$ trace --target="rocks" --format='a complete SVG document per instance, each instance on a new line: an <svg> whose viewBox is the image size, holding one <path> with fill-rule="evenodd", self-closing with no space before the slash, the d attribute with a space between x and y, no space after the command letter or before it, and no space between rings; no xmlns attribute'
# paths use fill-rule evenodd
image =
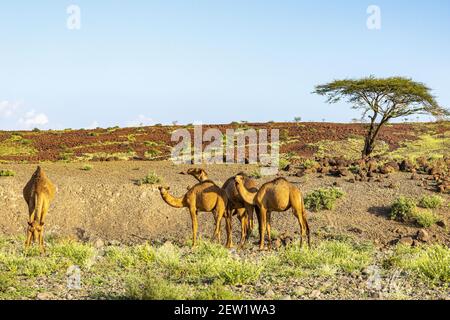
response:
<svg viewBox="0 0 450 320"><path fill-rule="evenodd" d="M99 238L94 242L94 247L98 249L102 248L102 246L103 248L105 244L103 240Z"/></svg>
<svg viewBox="0 0 450 320"><path fill-rule="evenodd" d="M418 241L427 242L430 240L430 236L428 232L425 230L424 229L420 229L417 233L416 237Z"/></svg>
<svg viewBox="0 0 450 320"><path fill-rule="evenodd" d="M41 292L43 293L38 293L36 297L36 300L51 300L55 298L55 296L50 292Z"/></svg>
<svg viewBox="0 0 450 320"><path fill-rule="evenodd" d="M320 290L314 290L310 293L309 297L312 299L319 299L321 295L321 294Z"/></svg>
<svg viewBox="0 0 450 320"><path fill-rule="evenodd" d="M268 289L265 294L265 296L270 298L275 296L275 293L272 289Z"/></svg>
<svg viewBox="0 0 450 320"><path fill-rule="evenodd" d="M275 239L274 243L274 247L275 249L279 249L282 245L282 242L280 238L276 238L278 239Z"/></svg>
<svg viewBox="0 0 450 320"><path fill-rule="evenodd" d="M437 222L437 225L440 227L445 228L443 229L447 228L448 224L446 220L441 220Z"/></svg>
<svg viewBox="0 0 450 320"><path fill-rule="evenodd" d="M400 171L405 172L412 172L414 168L414 165L410 162L412 161L407 160L403 160L400 165L399 167Z"/></svg>
<svg viewBox="0 0 450 320"><path fill-rule="evenodd" d="M411 237L402 237L404 238L400 238L397 242L397 244L401 244L409 246L413 246L414 242L414 239Z"/></svg>
<svg viewBox="0 0 450 320"><path fill-rule="evenodd" d="M293 293L295 296L300 297L304 296L306 292L306 288L302 286L300 286L294 289Z"/></svg>
<svg viewBox="0 0 450 320"><path fill-rule="evenodd" d="M376 172L378 169L378 164L376 160L375 160L372 159L367 162L367 168L368 172Z"/></svg>

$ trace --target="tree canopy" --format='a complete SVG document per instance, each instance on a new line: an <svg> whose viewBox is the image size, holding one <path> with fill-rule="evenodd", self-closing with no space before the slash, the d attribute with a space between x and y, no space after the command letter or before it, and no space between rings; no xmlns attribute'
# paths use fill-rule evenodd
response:
<svg viewBox="0 0 450 320"><path fill-rule="evenodd" d="M338 80L325 84L316 86L314 93L321 95L326 97L328 103L337 103L343 99L352 104L352 108L362 110L362 118L370 118L370 127L366 139L366 145L362 156L367 156L372 152L375 139L381 127L392 119L402 117L406 117L415 114L428 114L438 118L450 115L449 111L438 104L435 98L431 93L431 89L422 83L413 81L412 79L401 77L377 78L372 76L360 79L352 79Z"/></svg>

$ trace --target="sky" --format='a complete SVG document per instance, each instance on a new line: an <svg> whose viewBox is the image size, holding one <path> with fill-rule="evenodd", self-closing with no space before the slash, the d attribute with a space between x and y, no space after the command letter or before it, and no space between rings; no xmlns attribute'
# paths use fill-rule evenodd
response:
<svg viewBox="0 0 450 320"><path fill-rule="evenodd" d="M243 120L252 122L291 121L298 116L304 121L350 122L361 115L345 103L328 105L323 97L312 94L315 85L341 78L403 76L426 83L443 106L450 107L450 91L448 85L450 70L450 0L423 1L413 0L318 0L314 1L288 0L131 0L127 1L49 0L32 1L19 0L0 2L0 130L83 128L148 125L159 123L226 123ZM370 4L380 7L381 29L369 29L366 22L372 15L367 11ZM66 9L75 4L80 10L79 29L73 29L75 13Z"/></svg>

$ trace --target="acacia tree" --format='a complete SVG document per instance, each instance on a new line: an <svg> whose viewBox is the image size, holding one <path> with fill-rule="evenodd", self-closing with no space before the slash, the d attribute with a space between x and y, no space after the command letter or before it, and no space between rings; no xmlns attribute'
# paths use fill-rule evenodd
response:
<svg viewBox="0 0 450 320"><path fill-rule="evenodd" d="M432 94L430 89L422 83L412 81L411 79L401 77L377 78L372 76L360 79L354 79L338 80L325 84L316 86L314 93L327 97L327 103L335 103L344 98L353 105L352 109L357 109L362 110L362 119L368 117L370 121L365 139L365 144L362 153L363 158L368 157L373 151L376 139L382 127L392 119L409 116L415 114L428 114L437 117L444 117L449 115L449 111L442 107L440 107Z"/></svg>

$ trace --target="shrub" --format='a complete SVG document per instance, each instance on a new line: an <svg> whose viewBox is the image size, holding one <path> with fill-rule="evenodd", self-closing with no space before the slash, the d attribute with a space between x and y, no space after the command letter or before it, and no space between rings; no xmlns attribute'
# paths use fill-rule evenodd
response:
<svg viewBox="0 0 450 320"><path fill-rule="evenodd" d="M15 172L11 170L0 170L0 177L10 177L15 176Z"/></svg>
<svg viewBox="0 0 450 320"><path fill-rule="evenodd" d="M251 177L255 179L260 179L262 176L260 169L256 169L252 171L249 175L249 177Z"/></svg>
<svg viewBox="0 0 450 320"><path fill-rule="evenodd" d="M157 276L152 274L148 274L143 277L143 279L135 280L128 281L127 295L129 299L144 300L183 300L188 298L191 290L185 285L176 284L172 284L163 278Z"/></svg>
<svg viewBox="0 0 450 320"><path fill-rule="evenodd" d="M416 272L420 277L433 283L437 283L441 282L448 283L450 282L450 249L444 246L445 245L433 244L435 245L414 247L403 245L397 246L393 254L386 262L389 267L395 267L403 269L403 270Z"/></svg>
<svg viewBox="0 0 450 320"><path fill-rule="evenodd" d="M443 204L443 200L441 197L434 195L430 196L425 196L420 199L418 205L423 208L431 209L435 209L440 208Z"/></svg>
<svg viewBox="0 0 450 320"><path fill-rule="evenodd" d="M425 228L430 227L435 224L439 221L439 219L431 210L427 209L422 209L416 208L412 213L411 218L420 226Z"/></svg>
<svg viewBox="0 0 450 320"><path fill-rule="evenodd" d="M301 167L304 169L309 169L314 167L318 164L315 160L307 159L301 164Z"/></svg>
<svg viewBox="0 0 450 320"><path fill-rule="evenodd" d="M89 165L83 165L85 166L81 167L81 170L85 171L89 171L93 169L93 166Z"/></svg>
<svg viewBox="0 0 450 320"><path fill-rule="evenodd" d="M414 199L409 198L405 197L402 196L395 200L391 207L391 211L390 215L391 219L399 219L405 221L406 221L412 216L414 211L416 208L416 204L414 200Z"/></svg>
<svg viewBox="0 0 450 320"><path fill-rule="evenodd" d="M310 193L306 196L304 201L306 206L309 210L315 211L326 210L333 210L336 200L344 196L344 192L337 188L333 187L331 188L321 188L314 191Z"/></svg>
<svg viewBox="0 0 450 320"><path fill-rule="evenodd" d="M328 274L340 271L350 273L359 272L370 264L373 259L374 246L352 243L349 241L344 241L331 240L321 242L317 247L310 249L303 249L299 250L297 245L289 246L281 254L281 263L287 263L295 268L308 269L314 273L319 274Z"/></svg>
<svg viewBox="0 0 450 320"><path fill-rule="evenodd" d="M280 158L279 161L279 169L281 170L285 170L290 165L290 161L289 160L284 158Z"/></svg>
<svg viewBox="0 0 450 320"><path fill-rule="evenodd" d="M142 179L138 181L138 185L147 184L153 185L161 182L161 178L157 176L158 175L154 172L149 172L147 176Z"/></svg>

